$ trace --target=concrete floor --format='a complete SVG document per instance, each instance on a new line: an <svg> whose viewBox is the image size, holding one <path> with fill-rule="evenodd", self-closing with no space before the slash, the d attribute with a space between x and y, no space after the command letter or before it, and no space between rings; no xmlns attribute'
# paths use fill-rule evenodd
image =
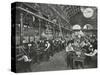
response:
<svg viewBox="0 0 100 75"><path fill-rule="evenodd" d="M44 61L38 64L39 63L31 64L31 66L32 72L43 71L49 71L62 70L71 70L71 69L67 67L67 65L65 61L66 52L64 51L60 51L62 52L59 52L53 55L55 56L51 57L50 58L48 61ZM92 64L88 65L85 65L84 69L85 68L93 68Z"/></svg>
<svg viewBox="0 0 100 75"><path fill-rule="evenodd" d="M39 63L34 63L36 64L31 63L30 67L32 72L46 71L50 71L63 70L71 70L71 68L68 68L66 62L65 61L66 53L64 49L63 51L56 53L51 57L50 58L48 61L42 61ZM91 65L86 65L84 66L85 70L87 68L95 68L93 64L89 64ZM25 72L23 68L23 66L21 70L18 69L18 72ZM31 72L29 71L31 70L27 71L27 72Z"/></svg>
<svg viewBox="0 0 100 75"><path fill-rule="evenodd" d="M38 64L37 63L35 64L31 64L31 67L32 71L45 71L58 70L64 70L68 69L67 66L66 62L65 61L65 51L61 51L61 52L54 54L54 56L53 57L49 57L51 58L47 61L42 62Z"/></svg>

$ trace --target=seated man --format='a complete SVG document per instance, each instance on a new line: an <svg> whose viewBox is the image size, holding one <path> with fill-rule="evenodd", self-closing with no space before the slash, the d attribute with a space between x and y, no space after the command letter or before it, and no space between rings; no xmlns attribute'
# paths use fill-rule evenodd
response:
<svg viewBox="0 0 100 75"><path fill-rule="evenodd" d="M84 52L81 47L79 43L77 42L73 43L75 44L73 47L75 51L75 53L73 57L73 64L74 68L84 68L84 61L85 57ZM76 43L77 43L77 44L76 45Z"/></svg>
<svg viewBox="0 0 100 75"><path fill-rule="evenodd" d="M85 57L83 52L81 51L76 51L75 56L73 58L73 63L75 67L76 68L80 68L78 67L83 68L84 68L84 61Z"/></svg>
<svg viewBox="0 0 100 75"><path fill-rule="evenodd" d="M97 53L97 49L93 50L93 51L89 53L85 53L86 56L91 56L91 57L96 55Z"/></svg>
<svg viewBox="0 0 100 75"><path fill-rule="evenodd" d="M90 59L88 59L89 61L89 66L90 64L94 67L97 67L97 49L93 49L91 45L91 47L89 49L90 52L86 53L83 53L87 56L85 57Z"/></svg>
<svg viewBox="0 0 100 75"><path fill-rule="evenodd" d="M44 45L44 55L46 58L46 60L49 60L50 53L50 49L51 45L48 40L47 40Z"/></svg>
<svg viewBox="0 0 100 75"><path fill-rule="evenodd" d="M67 67L74 69L73 68L73 56L74 50L72 46L72 43L68 43L68 45L66 47L66 59L65 59L67 63Z"/></svg>
<svg viewBox="0 0 100 75"><path fill-rule="evenodd" d="M25 54L20 58L17 60L20 61L18 62L23 61L21 65L22 68L20 69L23 69L24 72L29 71L31 71L31 67L30 69L31 65L30 67L31 63L32 59L31 59ZM21 63L19 63L19 64L20 64Z"/></svg>

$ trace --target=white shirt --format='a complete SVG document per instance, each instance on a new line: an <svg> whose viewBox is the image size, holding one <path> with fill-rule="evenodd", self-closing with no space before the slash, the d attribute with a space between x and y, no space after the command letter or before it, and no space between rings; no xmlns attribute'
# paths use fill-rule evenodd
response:
<svg viewBox="0 0 100 75"><path fill-rule="evenodd" d="M21 59L20 57L18 60L19 61L24 59L24 62L30 62L32 60L30 59L25 55L23 55Z"/></svg>
<svg viewBox="0 0 100 75"><path fill-rule="evenodd" d="M88 56L95 56L97 54L97 50L95 49L93 53L92 52L88 54L86 52L85 55Z"/></svg>
<svg viewBox="0 0 100 75"><path fill-rule="evenodd" d="M73 51L74 50L72 46L67 46L66 48L66 52Z"/></svg>

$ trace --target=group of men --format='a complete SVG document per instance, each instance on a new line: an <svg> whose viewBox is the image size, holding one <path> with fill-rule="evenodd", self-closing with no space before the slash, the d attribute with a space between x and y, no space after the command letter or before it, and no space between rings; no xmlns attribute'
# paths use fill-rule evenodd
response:
<svg viewBox="0 0 100 75"><path fill-rule="evenodd" d="M23 43L20 47L20 48L16 50L23 53L20 58L20 56L16 57L19 59L17 60L18 62L24 60L23 62L28 63L28 66L26 65L27 66L26 70L28 68L29 72L30 70L29 64L32 63L34 64L37 63L39 64L41 61L49 61L50 57L52 57L54 54L63 50L65 50L66 42L67 41L63 40L60 39L61 40L55 39L51 40L43 40L33 41L29 43ZM20 53L17 54L20 55Z"/></svg>
<svg viewBox="0 0 100 75"><path fill-rule="evenodd" d="M65 40L40 40L38 41L34 42L36 41L34 41L27 44L25 44L27 43L23 44L25 50L28 54L30 58L34 59L34 62L38 62L38 63L43 60L49 60L50 56L52 56L57 52L61 51L65 49L65 43L66 45Z"/></svg>
<svg viewBox="0 0 100 75"><path fill-rule="evenodd" d="M89 69L89 65L93 65L90 67L97 67L97 41L96 37L92 37L94 36L90 37L89 35L89 38L83 37L76 39L72 40L74 41L70 41L67 43L66 50L66 54L67 52L66 56L67 54L66 60L68 67L73 68L71 69L76 68L80 68L78 67L84 68L86 65Z"/></svg>
<svg viewBox="0 0 100 75"><path fill-rule="evenodd" d="M86 64L90 64L91 62L91 58L92 56L96 56L97 54L97 39L95 38L90 39L92 40L88 39L83 38L85 39L81 41L79 38L79 40L73 39L67 41L64 39L57 39L47 40L43 40L33 41L29 43L23 43L23 45L21 46L24 52L23 57L22 57L19 59L17 60L19 61L23 59L26 61L23 61L29 64L30 62L35 63L40 63L42 61L48 61L50 57L51 57L56 53L61 51L64 50L66 51L66 58L65 58L67 66L73 69L73 68L77 67L78 69L79 64L83 69L84 67L83 63L85 60ZM97 58L95 61L95 67L97 64Z"/></svg>

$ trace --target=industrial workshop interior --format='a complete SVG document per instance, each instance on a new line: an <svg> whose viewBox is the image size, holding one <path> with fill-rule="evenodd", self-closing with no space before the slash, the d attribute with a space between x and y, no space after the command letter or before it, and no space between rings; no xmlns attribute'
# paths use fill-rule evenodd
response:
<svg viewBox="0 0 100 75"><path fill-rule="evenodd" d="M14 61L16 62L12 64L12 68L14 65L15 69L15 72L19 73L26 72L30 72L49 71L68 70L87 69L93 68L97 68L97 52L98 54L97 47L98 40L97 37L97 7L91 6L82 6L72 5L54 4L38 3L18 2L14 2L16 3L12 3L11 9L12 27L13 28L12 33L12 61Z"/></svg>

